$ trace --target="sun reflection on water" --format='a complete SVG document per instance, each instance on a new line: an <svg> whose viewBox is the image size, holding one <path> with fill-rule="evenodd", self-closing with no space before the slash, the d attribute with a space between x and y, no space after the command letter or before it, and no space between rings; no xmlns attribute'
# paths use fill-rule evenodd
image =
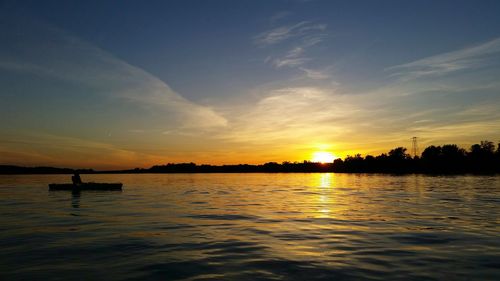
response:
<svg viewBox="0 0 500 281"><path fill-rule="evenodd" d="M318 187L324 188L328 188L332 186L332 173L321 173L320 175L319 173Z"/></svg>
<svg viewBox="0 0 500 281"><path fill-rule="evenodd" d="M320 173L322 174L317 174L315 178L316 182L313 186L318 186L318 193L319 193L317 202L318 204L318 211L316 217L323 218L329 218L330 216L332 201L331 194L332 180L333 178L331 173Z"/></svg>

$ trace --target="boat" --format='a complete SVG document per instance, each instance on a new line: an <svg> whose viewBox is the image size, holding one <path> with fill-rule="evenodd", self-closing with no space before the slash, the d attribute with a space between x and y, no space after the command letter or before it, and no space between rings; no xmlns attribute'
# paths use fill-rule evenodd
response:
<svg viewBox="0 0 500 281"><path fill-rule="evenodd" d="M59 184L55 183L49 184L49 191L62 190L76 191L95 190L109 191L118 190L122 190L123 183L102 183L88 182L84 182L86 183L74 184L70 183L66 184Z"/></svg>

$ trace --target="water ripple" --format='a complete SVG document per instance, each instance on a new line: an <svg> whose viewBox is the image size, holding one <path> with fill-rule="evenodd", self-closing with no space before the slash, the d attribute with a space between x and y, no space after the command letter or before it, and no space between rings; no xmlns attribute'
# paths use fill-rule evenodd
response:
<svg viewBox="0 0 500 281"><path fill-rule="evenodd" d="M88 181L124 182L124 192L83 192L78 195L65 192L48 192L46 184L50 182L63 182L69 180L63 175L0 176L0 276L2 280L311 280L500 280L500 240L498 236L500 212L500 177L482 176L409 176L326 174L155 174L151 175L86 175Z"/></svg>

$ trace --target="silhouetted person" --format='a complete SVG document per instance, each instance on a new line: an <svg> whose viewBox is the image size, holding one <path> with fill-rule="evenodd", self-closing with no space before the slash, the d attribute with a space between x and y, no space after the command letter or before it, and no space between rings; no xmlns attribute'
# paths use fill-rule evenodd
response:
<svg viewBox="0 0 500 281"><path fill-rule="evenodd" d="M72 177L72 181L74 185L83 183L82 182L82 181L80 177L79 173L75 173Z"/></svg>

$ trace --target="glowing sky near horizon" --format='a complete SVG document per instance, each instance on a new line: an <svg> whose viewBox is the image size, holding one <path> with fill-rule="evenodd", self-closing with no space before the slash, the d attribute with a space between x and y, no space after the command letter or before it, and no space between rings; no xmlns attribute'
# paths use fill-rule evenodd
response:
<svg viewBox="0 0 500 281"><path fill-rule="evenodd" d="M171 162L189 162L217 164L253 163L312 160L316 155L339 157L356 154L379 154L397 146L411 147L411 137L418 136L420 148L430 144L455 143L465 147L484 139L500 141L500 3L496 1L302 1L151 1L146 4L136 1L0 1L0 164L64 166L103 169L142 167Z"/></svg>

